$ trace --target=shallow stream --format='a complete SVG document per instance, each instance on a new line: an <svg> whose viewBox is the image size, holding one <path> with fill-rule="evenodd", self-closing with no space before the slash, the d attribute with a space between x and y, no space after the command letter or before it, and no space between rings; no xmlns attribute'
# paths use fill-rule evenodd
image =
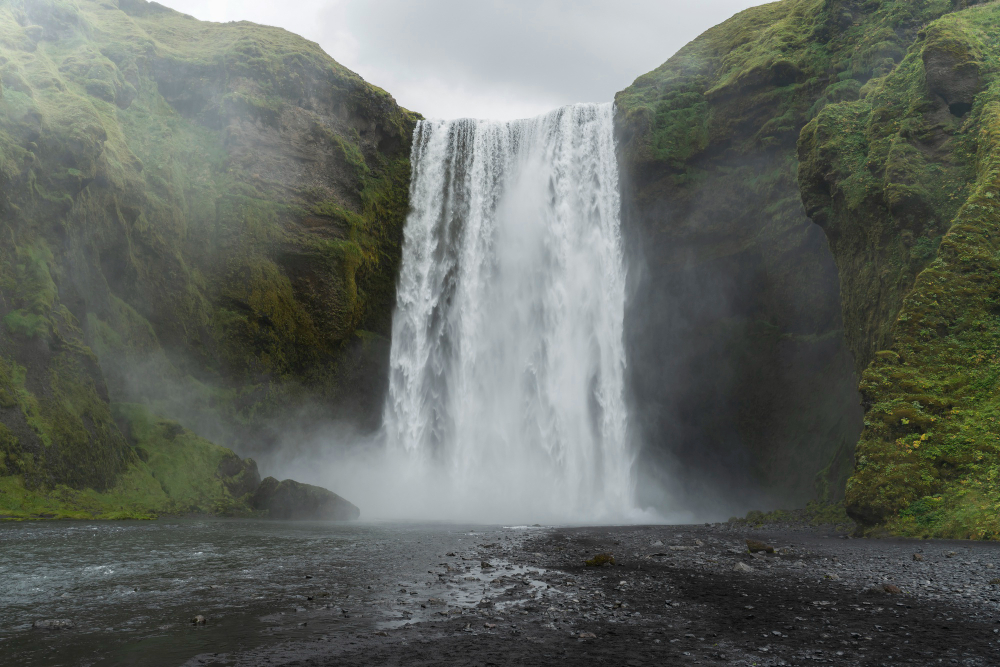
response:
<svg viewBox="0 0 1000 667"><path fill-rule="evenodd" d="M518 548L528 529L443 524L426 525L295 523L215 519L101 523L60 522L0 524L0 663L8 665L168 665L228 663L227 655L267 644L355 632L375 632L479 603L481 596L494 594L507 576L524 574L497 558L485 569L479 555L486 544L494 555ZM69 621L73 626L57 630L40 630L43 621ZM208 619L204 626L191 623L198 614Z"/></svg>

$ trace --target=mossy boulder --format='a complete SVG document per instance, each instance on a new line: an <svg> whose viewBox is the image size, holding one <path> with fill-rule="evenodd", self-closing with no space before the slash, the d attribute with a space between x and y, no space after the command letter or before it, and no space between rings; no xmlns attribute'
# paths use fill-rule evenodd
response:
<svg viewBox="0 0 1000 667"><path fill-rule="evenodd" d="M271 476L262 481L252 498L251 504L254 509L265 513L269 518L288 520L325 520L346 521L360 519L360 510L353 504L327 489L290 480L279 481Z"/></svg>
<svg viewBox="0 0 1000 667"><path fill-rule="evenodd" d="M315 44L282 30L247 23L209 24L145 0L11 0L0 5L0 391L5 471L23 478L26 488L112 489L139 461L112 417L110 402L142 404L244 454L272 447L283 430L281 419L347 418L368 429L378 424L386 378L389 334L409 184L409 144L417 116L399 107L390 96L333 61Z"/></svg>

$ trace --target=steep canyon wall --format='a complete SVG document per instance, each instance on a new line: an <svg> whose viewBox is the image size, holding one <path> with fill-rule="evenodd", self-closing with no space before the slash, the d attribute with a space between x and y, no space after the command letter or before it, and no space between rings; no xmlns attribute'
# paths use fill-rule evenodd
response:
<svg viewBox="0 0 1000 667"><path fill-rule="evenodd" d="M334 62L317 45L282 30L247 23L207 24L145 0L11 0L0 7L0 472L30 489L113 490L128 471L147 467L154 445L136 440L145 423L128 404L144 404L152 420L169 417L245 455L270 444L282 427L304 415L347 416L358 423L376 427L381 414L391 321L410 174L409 151L416 116L398 107L390 96ZM220 448L205 461L189 462L213 479L230 479L216 459L233 456ZM183 427L161 419L162 428L177 435Z"/></svg>
<svg viewBox="0 0 1000 667"><path fill-rule="evenodd" d="M692 493L738 487L737 502L800 502L811 497L846 498L848 511L866 527L886 525L896 532L958 536L997 535L991 480L995 472L990 399L994 391L991 232L992 124L995 2L786 0L748 10L703 35L617 97L626 232L633 259L628 327L633 392L648 461L701 472L688 480Z"/></svg>

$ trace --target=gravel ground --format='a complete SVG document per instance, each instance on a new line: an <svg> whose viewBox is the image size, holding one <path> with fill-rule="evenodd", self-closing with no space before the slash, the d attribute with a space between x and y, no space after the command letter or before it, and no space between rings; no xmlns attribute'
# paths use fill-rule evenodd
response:
<svg viewBox="0 0 1000 667"><path fill-rule="evenodd" d="M1000 543L851 539L819 530L789 527L760 530L724 524L709 526L582 528L533 530L445 554L425 582L402 584L395 598L377 602L370 623L338 628L321 622L322 609L315 612L319 636L282 643L236 655L200 656L188 664L219 662L243 665L592 665L763 665L993 665L1000 664L1000 585ZM601 553L613 554L616 564L588 568L583 561ZM748 554L747 538L775 547L775 554Z"/></svg>

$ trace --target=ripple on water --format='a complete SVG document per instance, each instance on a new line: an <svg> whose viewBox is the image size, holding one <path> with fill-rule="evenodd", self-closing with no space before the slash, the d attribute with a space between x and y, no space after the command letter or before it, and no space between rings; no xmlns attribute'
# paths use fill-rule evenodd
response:
<svg viewBox="0 0 1000 667"><path fill-rule="evenodd" d="M199 653L235 650L297 635L303 636L383 621L422 618L419 603L432 597L446 600L445 609L477 604L486 589L504 576L523 578L529 573L496 560L494 572L483 572L468 538L486 539L492 532L520 540L521 531L448 526L337 524L223 520L85 524L62 522L0 524L0 652L20 666L117 662L139 659L143 665L176 665ZM470 568L437 577L443 553L466 552ZM48 619L72 619L74 629L57 632L31 631L31 622ZM420 593L397 603L397 581ZM193 627L189 620L198 613L210 619L207 626Z"/></svg>

